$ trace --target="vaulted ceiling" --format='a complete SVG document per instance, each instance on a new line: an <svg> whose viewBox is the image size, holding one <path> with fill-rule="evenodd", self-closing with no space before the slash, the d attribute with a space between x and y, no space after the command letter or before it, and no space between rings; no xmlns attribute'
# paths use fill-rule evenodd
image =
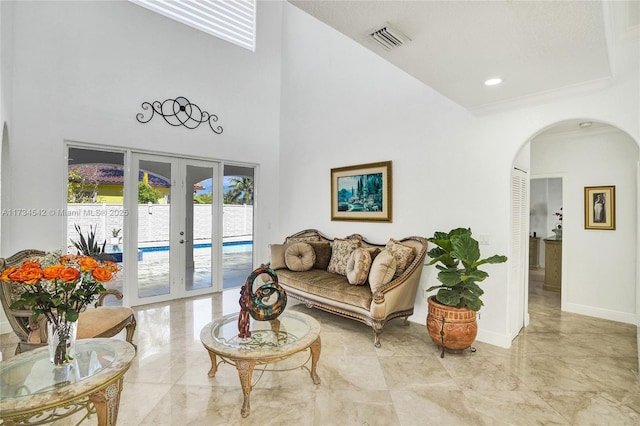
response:
<svg viewBox="0 0 640 426"><path fill-rule="evenodd" d="M289 2L354 40L457 103L472 111L484 111L576 91L602 87L610 83L612 76L611 63L612 45L632 38L637 39L640 33L640 2L635 0L617 1L386 1L341 1L289 0ZM371 34L384 26L405 36L405 43L388 51L372 39ZM500 77L503 83L495 86L485 86L485 80Z"/></svg>

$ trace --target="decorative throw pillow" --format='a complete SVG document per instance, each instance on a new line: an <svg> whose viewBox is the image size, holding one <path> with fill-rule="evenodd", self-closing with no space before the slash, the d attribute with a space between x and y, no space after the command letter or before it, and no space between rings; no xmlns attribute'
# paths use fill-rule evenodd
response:
<svg viewBox="0 0 640 426"><path fill-rule="evenodd" d="M346 266L346 275L349 283L353 285L361 285L365 284L367 279L372 262L370 252L364 248L356 248L351 254Z"/></svg>
<svg viewBox="0 0 640 426"><path fill-rule="evenodd" d="M322 238L318 235L309 235L305 236L287 237L285 240L285 244L289 244L297 242L318 242L322 241Z"/></svg>
<svg viewBox="0 0 640 426"><path fill-rule="evenodd" d="M327 270L329 272L342 275L346 275L346 265L351 254L354 250L360 246L360 241L348 239L335 238L332 244L332 252L330 261Z"/></svg>
<svg viewBox="0 0 640 426"><path fill-rule="evenodd" d="M270 268L274 270L287 268L285 260L285 251L288 245L284 244L269 244L270 254Z"/></svg>
<svg viewBox="0 0 640 426"><path fill-rule="evenodd" d="M386 249L388 249L397 261L397 268L394 276L400 276L411 263L414 259L416 255L415 250L413 247L403 244L395 239L391 238L386 245Z"/></svg>
<svg viewBox="0 0 640 426"><path fill-rule="evenodd" d="M286 248L284 257L287 268L292 271L307 271L312 268L316 260L316 255L313 248L308 243L298 242L290 245Z"/></svg>
<svg viewBox="0 0 640 426"><path fill-rule="evenodd" d="M312 268L318 269L327 270L330 261L331 255L331 246L329 242L323 242L307 242L314 250L316 256L316 260Z"/></svg>
<svg viewBox="0 0 640 426"><path fill-rule="evenodd" d="M388 250L384 248L376 257L371 266L369 274L369 284L373 294L383 286L391 281L394 277L397 267L397 262L392 253Z"/></svg>

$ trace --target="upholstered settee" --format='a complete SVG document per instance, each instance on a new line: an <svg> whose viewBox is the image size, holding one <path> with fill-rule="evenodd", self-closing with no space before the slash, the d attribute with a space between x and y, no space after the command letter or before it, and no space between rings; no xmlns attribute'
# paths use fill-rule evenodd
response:
<svg viewBox="0 0 640 426"><path fill-rule="evenodd" d="M284 244L270 244L270 267L276 272L279 284L284 288L288 296L301 301L308 307L313 307L362 322L373 328L374 346L381 347L380 336L386 323L392 319L400 317L408 324L407 318L413 314L416 295L427 249L427 239L415 236L397 240L391 238L386 244L373 244L357 234L331 239L314 229L297 232L286 238Z"/></svg>

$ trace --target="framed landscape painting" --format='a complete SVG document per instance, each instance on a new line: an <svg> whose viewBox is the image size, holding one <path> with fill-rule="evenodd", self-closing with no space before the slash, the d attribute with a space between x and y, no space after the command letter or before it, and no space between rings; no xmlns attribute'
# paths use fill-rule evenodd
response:
<svg viewBox="0 0 640 426"><path fill-rule="evenodd" d="M598 186L596 187L585 187L584 200L585 204L584 208L585 212L585 229L615 230L615 186Z"/></svg>
<svg viewBox="0 0 640 426"><path fill-rule="evenodd" d="M331 169L331 221L373 221L392 222L392 165L391 161L386 161Z"/></svg>

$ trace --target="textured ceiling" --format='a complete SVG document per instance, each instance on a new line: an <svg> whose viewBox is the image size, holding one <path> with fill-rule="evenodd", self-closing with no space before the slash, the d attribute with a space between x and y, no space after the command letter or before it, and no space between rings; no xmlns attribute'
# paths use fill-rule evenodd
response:
<svg viewBox="0 0 640 426"><path fill-rule="evenodd" d="M603 7L602 1L456 1L302 1L288 0L292 4L346 35L469 110L481 111L519 102L527 102L540 95L549 96L568 90L572 91L605 85L611 77L606 30L607 22L618 23L617 34L629 34L638 28L637 1L617 2L617 15L609 18L605 9L615 7L608 4ZM410 38L409 42L389 52L370 39L369 34L386 24L398 29ZM504 82L500 86L486 87L483 82L490 77L501 77Z"/></svg>

